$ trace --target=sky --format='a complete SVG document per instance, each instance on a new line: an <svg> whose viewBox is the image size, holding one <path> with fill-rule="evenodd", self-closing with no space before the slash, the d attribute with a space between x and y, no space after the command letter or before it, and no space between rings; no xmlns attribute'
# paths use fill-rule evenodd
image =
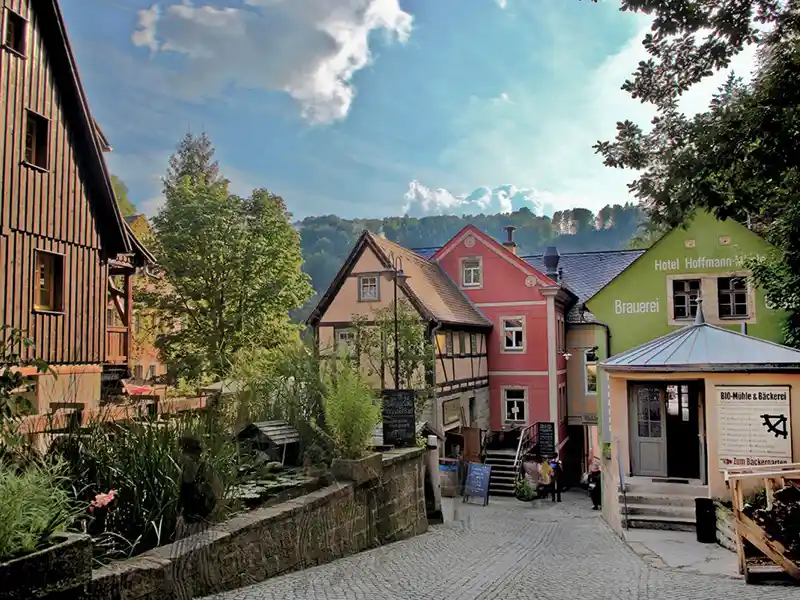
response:
<svg viewBox="0 0 800 600"><path fill-rule="evenodd" d="M576 207L598 210L607 204L633 201L625 186L636 174L604 167L591 145L613 137L617 120L630 119L646 125L653 113L619 89L646 54L640 42L649 25L648 17L619 11L619 1L539 0L195 0L60 0L92 112L115 150L107 158L110 170L128 185L130 198L145 214L154 215L163 201L160 180L175 145L186 132L207 132L217 149L217 158L235 193L244 194L262 186L283 197L295 217L335 214L347 218L508 212L526 206L539 214ZM703 110L725 73L700 83L681 102L686 113ZM745 77L753 66L752 50L735 58L732 68Z"/></svg>

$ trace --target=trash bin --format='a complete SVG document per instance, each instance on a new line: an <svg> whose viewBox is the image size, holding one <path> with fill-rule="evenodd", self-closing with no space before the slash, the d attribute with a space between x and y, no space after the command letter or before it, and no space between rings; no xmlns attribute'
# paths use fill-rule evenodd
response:
<svg viewBox="0 0 800 600"><path fill-rule="evenodd" d="M716 516L714 504L712 498L695 498L695 505L696 527L697 541L701 543L716 543Z"/></svg>

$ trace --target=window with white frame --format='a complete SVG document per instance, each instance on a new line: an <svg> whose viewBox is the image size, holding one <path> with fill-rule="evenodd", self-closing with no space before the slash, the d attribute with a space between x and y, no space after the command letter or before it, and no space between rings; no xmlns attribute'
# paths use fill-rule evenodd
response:
<svg viewBox="0 0 800 600"><path fill-rule="evenodd" d="M335 330L334 339L334 343L337 351L344 351L348 353L352 353L355 343L355 337L354 332L350 329L342 328Z"/></svg>
<svg viewBox="0 0 800 600"><path fill-rule="evenodd" d="M597 357L595 349L589 349L584 352L585 394L597 394Z"/></svg>
<svg viewBox="0 0 800 600"><path fill-rule="evenodd" d="M462 260L462 287L479 287L482 281L481 274L481 260L478 258L470 258Z"/></svg>
<svg viewBox="0 0 800 600"><path fill-rule="evenodd" d="M525 388L505 388L503 392L504 394L504 399L505 421L512 423L526 423L526 398L527 394Z"/></svg>
<svg viewBox="0 0 800 600"><path fill-rule="evenodd" d="M365 302L372 301L379 301L379 280L377 275L366 275L358 277L359 287L359 301Z"/></svg>
<svg viewBox="0 0 800 600"><path fill-rule="evenodd" d="M672 282L673 291L673 318L677 320L693 318L696 316L697 308L697 303L700 293L701 287L701 283L700 279L695 279L679 280L677 279Z"/></svg>
<svg viewBox="0 0 800 600"><path fill-rule="evenodd" d="M743 277L724 277L717 279L718 303L718 311L719 317L724 319L747 318L749 314L748 307L748 297L747 280Z"/></svg>
<svg viewBox="0 0 800 600"><path fill-rule="evenodd" d="M502 318L503 330L503 347L506 352L524 351L524 326L522 317L515 317L513 318Z"/></svg>

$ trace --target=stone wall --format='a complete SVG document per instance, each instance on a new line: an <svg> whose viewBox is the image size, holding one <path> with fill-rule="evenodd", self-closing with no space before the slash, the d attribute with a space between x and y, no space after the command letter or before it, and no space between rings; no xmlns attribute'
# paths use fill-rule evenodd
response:
<svg viewBox="0 0 800 600"><path fill-rule="evenodd" d="M428 529L424 493L425 450L420 447L383 453L381 472L358 485L342 480L319 490L273 506L254 510L172 544L161 547L137 557L95 570L91 580L79 597L89 600L164 600L178 597L178 590L181 586L188 597L199 597L248 585L288 572L313 566L374 547L423 533Z"/></svg>
<svg viewBox="0 0 800 600"><path fill-rule="evenodd" d="M737 552L736 544L735 523L735 519L731 509L722 504L718 501L715 501L716 523L716 538L719 545L733 552Z"/></svg>

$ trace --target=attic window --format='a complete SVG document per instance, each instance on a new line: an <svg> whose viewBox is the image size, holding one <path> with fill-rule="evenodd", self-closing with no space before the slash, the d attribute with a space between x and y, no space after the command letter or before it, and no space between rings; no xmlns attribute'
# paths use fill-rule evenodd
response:
<svg viewBox="0 0 800 600"><path fill-rule="evenodd" d="M49 121L44 117L29 110L26 113L25 146L24 162L28 165L44 170L48 170L49 140Z"/></svg>
<svg viewBox="0 0 800 600"><path fill-rule="evenodd" d="M364 302L379 301L379 286L378 277L375 275L370 275L368 276L362 276L358 278L359 289L358 296L359 301Z"/></svg>
<svg viewBox="0 0 800 600"><path fill-rule="evenodd" d="M6 49L24 58L26 49L26 29L27 22L22 16L8 9L6 11L5 28L3 42Z"/></svg>
<svg viewBox="0 0 800 600"><path fill-rule="evenodd" d="M478 258L471 258L462 260L462 287L480 287L482 282L481 273L481 260Z"/></svg>

